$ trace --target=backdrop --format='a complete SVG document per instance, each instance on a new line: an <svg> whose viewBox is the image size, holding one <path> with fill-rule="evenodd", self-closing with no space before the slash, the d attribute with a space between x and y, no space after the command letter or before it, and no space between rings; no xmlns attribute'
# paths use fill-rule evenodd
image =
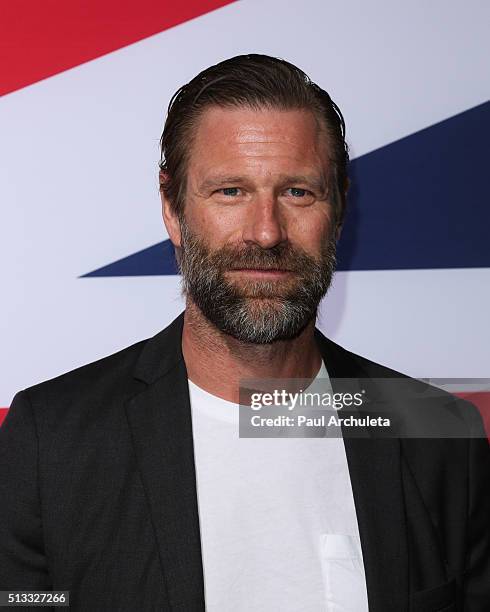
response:
<svg viewBox="0 0 490 612"><path fill-rule="evenodd" d="M16 391L123 348L164 328L183 308L178 279L161 217L157 177L158 143L169 98L178 87L206 67L233 55L250 52L272 54L297 64L330 93L345 114L352 160L349 211L339 249L339 271L329 294L322 304L318 327L345 347L415 377L481 378L489 376L490 212L487 181L490 114L488 68L490 3L479 0L349 1L305 0L299 4L273 0L167 0L2 0L0 7L0 119L1 285L0 406L7 407ZM486 398L484 383L472 382L480 407Z"/></svg>

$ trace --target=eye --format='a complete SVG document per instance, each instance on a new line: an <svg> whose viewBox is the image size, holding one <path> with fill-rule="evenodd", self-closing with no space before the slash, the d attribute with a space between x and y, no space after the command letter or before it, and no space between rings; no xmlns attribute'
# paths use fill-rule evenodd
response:
<svg viewBox="0 0 490 612"><path fill-rule="evenodd" d="M289 188L285 191L290 192L290 193L293 197L298 198L303 198L306 196L312 195L311 192L305 189L299 188Z"/></svg>
<svg viewBox="0 0 490 612"><path fill-rule="evenodd" d="M235 196L239 195L239 188L235 187L227 187L229 188L224 188L217 190L217 193L227 196Z"/></svg>

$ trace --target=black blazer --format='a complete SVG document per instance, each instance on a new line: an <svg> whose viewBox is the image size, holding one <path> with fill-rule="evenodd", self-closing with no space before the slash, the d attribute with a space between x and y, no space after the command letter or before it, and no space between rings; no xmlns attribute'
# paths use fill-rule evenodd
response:
<svg viewBox="0 0 490 612"><path fill-rule="evenodd" d="M183 313L171 325L153 337L107 357L17 393L0 432L0 590L70 590L70 609L88 611L166 611L197 612L205 609L190 407L186 369L181 350ZM486 439L372 439L346 437L345 443L363 551L370 611L379 612L490 611L489 452ZM314 334L331 378L380 378L401 375L349 352L329 340L317 329ZM478 411L470 404L465 403L462 417L468 430L483 428Z"/></svg>

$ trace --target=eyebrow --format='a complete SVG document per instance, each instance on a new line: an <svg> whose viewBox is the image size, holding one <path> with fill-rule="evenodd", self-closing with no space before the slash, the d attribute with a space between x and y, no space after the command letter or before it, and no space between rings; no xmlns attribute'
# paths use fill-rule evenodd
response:
<svg viewBox="0 0 490 612"><path fill-rule="evenodd" d="M226 184L233 184L244 183L248 181L243 177L238 176L216 175L218 176L213 176L205 180L199 185L200 189L205 190L212 188L216 188Z"/></svg>
<svg viewBox="0 0 490 612"><path fill-rule="evenodd" d="M326 191L327 186L323 177L304 175L283 175L279 177L279 183L283 185L290 184L305 184L320 192ZM238 176L218 175L210 177L202 182L199 187L203 190L222 187L224 185L231 185L248 183L250 180L243 176Z"/></svg>

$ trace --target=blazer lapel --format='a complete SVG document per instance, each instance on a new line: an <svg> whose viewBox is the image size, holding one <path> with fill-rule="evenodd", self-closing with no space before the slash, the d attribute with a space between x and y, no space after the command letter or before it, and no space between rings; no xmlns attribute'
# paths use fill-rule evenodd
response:
<svg viewBox="0 0 490 612"><path fill-rule="evenodd" d="M195 612L204 611L204 588L191 417L186 368L181 351L181 339L183 319L182 313L170 326L148 341L143 350L135 370L135 377L146 383L145 389L126 403L126 411L143 484L148 501L157 542L170 608L176 611Z"/></svg>
<svg viewBox="0 0 490 612"><path fill-rule="evenodd" d="M370 612L402 612L408 610L408 550L405 511L403 497L399 439L394 438L372 438L352 437L348 429L342 427L347 458L359 528L367 585L369 608ZM329 374L334 392L343 386L334 379L353 378L369 378L367 374L348 352L332 342L316 329L315 336Z"/></svg>

